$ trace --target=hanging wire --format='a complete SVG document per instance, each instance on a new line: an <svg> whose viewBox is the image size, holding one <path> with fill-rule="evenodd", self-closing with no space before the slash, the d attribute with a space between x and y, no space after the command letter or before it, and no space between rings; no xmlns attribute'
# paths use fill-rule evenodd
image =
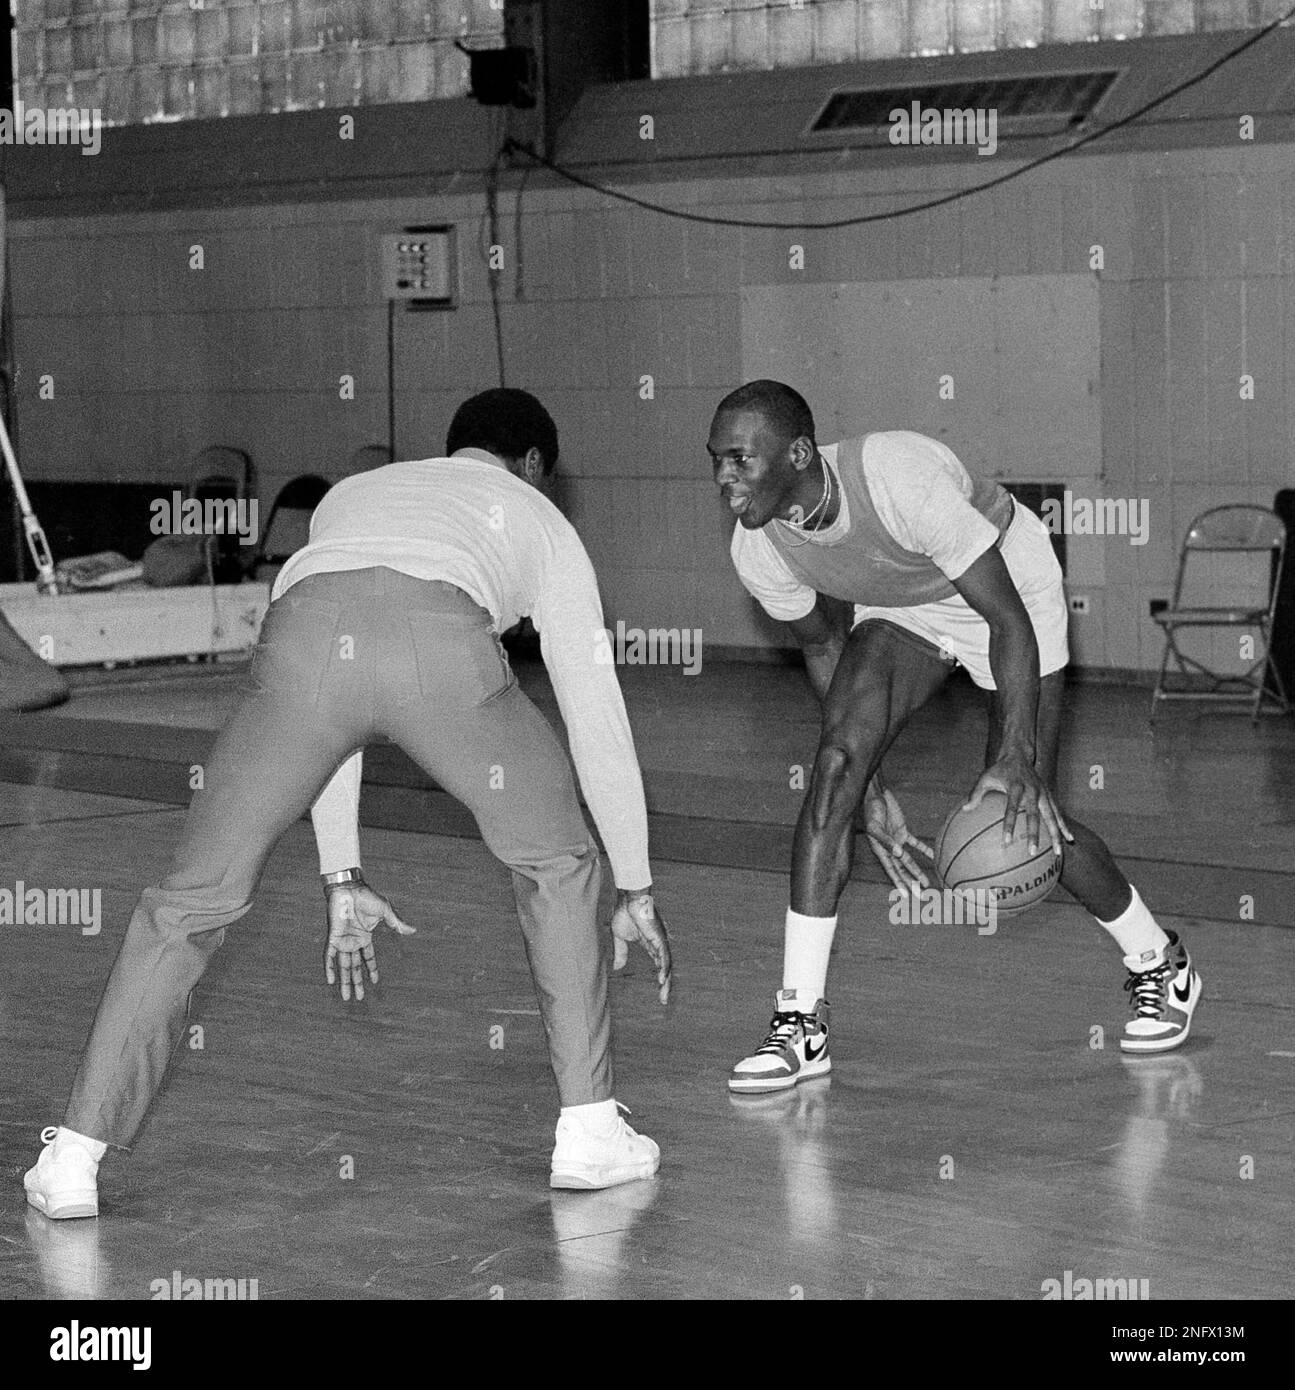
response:
<svg viewBox="0 0 1295 1390"><path fill-rule="evenodd" d="M492 176L497 176L500 158L517 153L570 183L644 210L674 219L717 226L786 231L833 230L898 219L935 209L991 190L1083 148L1141 120L1144 116L1204 81L1295 17L1295 5L1281 16L1263 27L1201 70L1117 120L1085 134L1062 148L1053 150L1003 174L967 188L890 211L815 222L795 222L724 217L697 213L657 204L600 183L552 161L530 147L510 137L506 139L492 167Z"/></svg>
<svg viewBox="0 0 1295 1390"><path fill-rule="evenodd" d="M500 171L506 156L506 140L498 150L487 172L486 181L485 208L480 230L481 252L485 265L491 305L496 353L498 381L501 388L506 386L506 370L499 283L500 273L491 266L491 248L502 245L499 236L500 224L498 202Z"/></svg>

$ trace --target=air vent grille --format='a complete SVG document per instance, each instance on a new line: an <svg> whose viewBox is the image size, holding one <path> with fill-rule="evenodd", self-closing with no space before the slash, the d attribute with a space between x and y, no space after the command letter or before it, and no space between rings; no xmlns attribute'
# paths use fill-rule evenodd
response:
<svg viewBox="0 0 1295 1390"><path fill-rule="evenodd" d="M943 82L900 87L840 89L832 94L810 127L813 133L873 132L888 128L892 110L911 111L914 101L923 109L994 111L1000 128L1007 123L1043 123L1060 127L1077 124L1091 114L1118 76L1118 70L1091 71Z"/></svg>

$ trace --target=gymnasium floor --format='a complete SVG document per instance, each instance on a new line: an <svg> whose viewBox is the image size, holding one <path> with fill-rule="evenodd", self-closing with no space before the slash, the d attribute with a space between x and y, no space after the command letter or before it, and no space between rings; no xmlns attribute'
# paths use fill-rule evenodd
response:
<svg viewBox="0 0 1295 1390"><path fill-rule="evenodd" d="M1062 896L986 937L969 928L890 926L881 874L861 840L832 968L834 1074L781 1097L730 1099L726 1069L763 1036L779 974L791 828L799 803L789 770L812 756L817 715L801 674L789 668L708 663L699 676L639 667L621 671L650 797L657 892L675 942L676 987L669 1009L658 1006L645 955L614 983L619 1097L664 1150L658 1179L592 1194L550 1192L546 1177L557 1103L505 872L491 861L459 810L388 747L370 756L363 839L366 874L421 930L407 942L378 938L382 979L363 1004L343 1004L322 980L324 918L308 822L297 824L270 860L256 908L234 928L194 999L202 1046L183 1049L131 1156L104 1161L99 1221L50 1223L25 1207L20 1186L43 1125L57 1123L92 1014L138 890L161 877L182 822L190 764L200 761L237 688L231 668L98 673L59 711L7 720L0 732L0 884L103 888L104 930L8 926L0 1005L4 1052L0 1297L148 1298L154 1280L236 1278L259 1298L1040 1298L1047 1279L1146 1279L1149 1298L1287 1298L1295 1294L1295 724L1173 709L1150 732L1145 691L1074 687L1064 801L1105 835L1163 924L1184 931L1206 983L1192 1041L1180 1054L1124 1061L1115 1042L1127 1011L1117 950ZM924 711L886 765L915 830L931 833L977 772L984 727L974 693L955 684ZM523 666L522 680L552 715L543 676Z"/></svg>

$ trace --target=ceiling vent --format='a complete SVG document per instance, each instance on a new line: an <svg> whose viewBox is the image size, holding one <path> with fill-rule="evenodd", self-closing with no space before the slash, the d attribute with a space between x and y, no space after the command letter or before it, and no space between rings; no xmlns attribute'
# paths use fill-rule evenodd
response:
<svg viewBox="0 0 1295 1390"><path fill-rule="evenodd" d="M809 134L861 136L866 143L886 141L891 128L890 113L898 109L910 114L916 101L921 110L995 111L999 135L1024 134L1042 135L1065 132L1089 118L1120 75L1118 70L1091 70L1017 77L970 79L899 86L838 89L832 93L810 126Z"/></svg>

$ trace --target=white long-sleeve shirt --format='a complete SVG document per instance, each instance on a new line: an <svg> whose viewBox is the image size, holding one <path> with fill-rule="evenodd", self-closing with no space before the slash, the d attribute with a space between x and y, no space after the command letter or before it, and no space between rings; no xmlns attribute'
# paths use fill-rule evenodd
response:
<svg viewBox="0 0 1295 1390"><path fill-rule="evenodd" d="M384 566L419 579L445 581L462 589L490 614L499 633L529 615L540 635L542 653L565 725L581 788L604 841L618 888L639 889L651 884L646 811L641 775L605 628L595 573L576 531L549 500L484 450L462 449L450 457L390 464L341 481L324 496L312 518L309 543L286 562L273 587L273 599L310 574ZM311 809L323 874L360 864L357 820L363 754L357 752L339 768Z"/></svg>

